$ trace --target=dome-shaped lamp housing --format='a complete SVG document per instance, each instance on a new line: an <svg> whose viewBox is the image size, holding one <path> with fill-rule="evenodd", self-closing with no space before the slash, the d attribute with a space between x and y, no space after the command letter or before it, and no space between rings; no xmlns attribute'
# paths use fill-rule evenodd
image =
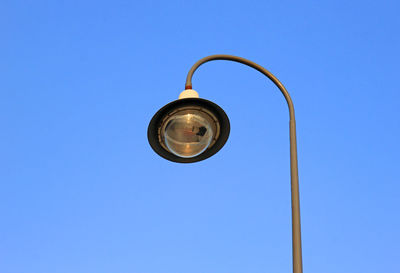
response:
<svg viewBox="0 0 400 273"><path fill-rule="evenodd" d="M219 106L212 102L201 98L183 98L172 102L166 105L155 114L150 123L148 129L148 139L151 146L155 152L164 158L174 162L185 163L190 163L203 160L213 155L223 147L229 137L230 127L229 119L224 111Z"/></svg>

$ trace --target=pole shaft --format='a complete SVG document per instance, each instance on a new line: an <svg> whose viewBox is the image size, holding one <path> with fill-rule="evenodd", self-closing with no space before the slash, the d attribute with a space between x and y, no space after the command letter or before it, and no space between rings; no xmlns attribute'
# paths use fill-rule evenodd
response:
<svg viewBox="0 0 400 273"><path fill-rule="evenodd" d="M290 119L290 152L291 174L291 186L292 220L292 241L293 263L293 273L302 273L302 257L301 234L300 211L299 184L298 173L297 151L296 130L296 123L294 119Z"/></svg>
<svg viewBox="0 0 400 273"><path fill-rule="evenodd" d="M291 178L291 197L292 219L292 239L293 273L302 273L302 259L301 236L300 213L299 187L298 170L297 153L296 130L296 126L294 109L294 105L288 92L281 82L270 72L263 67L247 59L230 55L212 55L201 59L193 65L188 73L186 81L186 88L191 89L192 83L192 76L199 66L207 62L217 60L226 60L241 63L251 67L257 70L269 78L279 89L285 98L288 104L290 120L290 156Z"/></svg>

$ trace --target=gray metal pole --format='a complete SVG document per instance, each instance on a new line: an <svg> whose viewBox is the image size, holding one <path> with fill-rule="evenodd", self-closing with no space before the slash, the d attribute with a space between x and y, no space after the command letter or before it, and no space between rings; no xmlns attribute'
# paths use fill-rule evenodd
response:
<svg viewBox="0 0 400 273"><path fill-rule="evenodd" d="M293 103L288 92L281 82L270 72L261 66L249 60L240 57L229 55L212 55L199 60L199 61L194 64L188 73L185 88L190 90L192 87L191 79L198 67L207 62L215 60L225 60L237 62L247 65L257 70L269 78L280 89L286 100L288 105L290 118L290 151L291 173L291 180L292 224L292 234L293 268L293 273L302 273L302 260L301 237L300 212L299 187L297 155L296 128L295 116Z"/></svg>

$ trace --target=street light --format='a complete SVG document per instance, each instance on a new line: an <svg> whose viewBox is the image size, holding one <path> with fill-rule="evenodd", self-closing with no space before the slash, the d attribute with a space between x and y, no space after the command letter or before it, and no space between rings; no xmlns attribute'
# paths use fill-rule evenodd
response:
<svg viewBox="0 0 400 273"><path fill-rule="evenodd" d="M193 90L191 80L194 73L198 67L207 62L215 60L225 60L237 62L247 65L257 70L269 78L279 89L285 98L288 105L289 111L291 180L292 226L293 273L302 273L302 261L301 238L299 192L296 135L296 128L294 108L291 98L288 92L279 80L271 73L261 66L249 60L240 57L228 55L212 55L199 60L193 65L187 76L185 90L180 94L179 99L172 102L166 105L155 114L150 123L148 129L148 139L151 146L156 153L168 160L181 163L190 163L203 160L211 156L220 150L224 145L228 138L230 130L230 125L229 120L222 108L210 101L199 98L197 92Z"/></svg>

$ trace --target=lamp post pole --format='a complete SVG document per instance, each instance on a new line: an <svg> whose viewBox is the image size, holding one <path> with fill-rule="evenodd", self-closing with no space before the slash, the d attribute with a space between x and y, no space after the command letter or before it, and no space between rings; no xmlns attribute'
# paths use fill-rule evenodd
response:
<svg viewBox="0 0 400 273"><path fill-rule="evenodd" d="M302 260L301 237L300 212L299 187L298 176L297 148L296 137L296 128L294 108L290 95L283 85L271 72L259 65L249 60L240 57L228 55L212 55L201 59L192 66L188 73L186 81L185 89L192 89L192 85L191 81L194 73L198 67L207 62L217 60L224 60L238 62L254 68L266 76L279 88L286 100L288 105L290 119L289 123L290 131L290 155L291 177L291 197L292 219L292 237L293 273L302 273Z"/></svg>

